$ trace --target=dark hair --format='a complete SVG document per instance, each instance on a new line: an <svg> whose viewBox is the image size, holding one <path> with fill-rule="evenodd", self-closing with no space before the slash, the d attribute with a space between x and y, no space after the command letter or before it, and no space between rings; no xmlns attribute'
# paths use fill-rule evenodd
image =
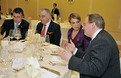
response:
<svg viewBox="0 0 121 78"><path fill-rule="evenodd" d="M105 26L105 22L102 16L98 14L89 14L88 17L89 23L91 23L95 22L98 28L103 28L104 30Z"/></svg>
<svg viewBox="0 0 121 78"><path fill-rule="evenodd" d="M24 16L24 14L22 8L15 8L13 12L15 13L22 14L23 18Z"/></svg>
<svg viewBox="0 0 121 78"><path fill-rule="evenodd" d="M52 3L56 6L58 5L56 3Z"/></svg>
<svg viewBox="0 0 121 78"><path fill-rule="evenodd" d="M80 21L81 21L81 17L77 14L75 13L71 13L69 17L69 21L71 24L71 18L78 19Z"/></svg>

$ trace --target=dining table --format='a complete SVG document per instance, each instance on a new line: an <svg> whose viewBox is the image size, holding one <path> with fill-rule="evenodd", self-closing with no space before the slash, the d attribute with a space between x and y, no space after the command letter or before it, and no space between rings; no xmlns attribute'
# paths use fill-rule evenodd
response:
<svg viewBox="0 0 121 78"><path fill-rule="evenodd" d="M53 44L52 44L45 42L37 43L39 42L30 42L26 40L22 40L18 41L7 41L7 45L4 46L6 46L4 50L1 49L0 56L1 56L0 59L0 78L5 78L6 75L6 78L70 78L71 72L68 68L68 63L60 58L57 54L58 47L59 48L63 50L65 50L64 49L60 47ZM5 59L7 59L8 57L11 61L10 62L6 62ZM7 58L2 58L6 56L4 55L7 55ZM8 63L9 65L6 67L6 66ZM7 68L7 70L5 69Z"/></svg>

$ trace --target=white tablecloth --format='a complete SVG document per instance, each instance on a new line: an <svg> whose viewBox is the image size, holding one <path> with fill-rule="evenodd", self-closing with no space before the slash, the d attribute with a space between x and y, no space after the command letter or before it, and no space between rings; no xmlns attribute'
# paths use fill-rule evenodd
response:
<svg viewBox="0 0 121 78"><path fill-rule="evenodd" d="M69 71L67 65L68 67L67 63L59 58L56 53L56 50L58 46L53 45L48 43L48 44L39 45L37 44L31 44L27 42L23 43L26 45L24 49L22 50L24 51L12 51L12 47L10 46L12 46L16 47L13 45L17 43L13 41L12 41L8 44L10 44L8 50L11 56L14 56L14 59L19 58L23 58L23 65L26 61L26 58L30 57L34 55L34 57L38 59L38 61L40 64L40 66L46 67L54 70L60 72L60 76L57 77L60 78L69 78L71 72ZM27 75L26 69L24 69L20 71L16 73L15 74L12 70L12 75L11 73L10 78L14 78L18 77L16 78L22 78L20 77L25 78L29 78L28 73ZM41 56L45 57L41 60L39 59L40 57ZM1 70L5 71L4 70L2 67L3 66L0 66ZM49 78L49 76L47 77Z"/></svg>

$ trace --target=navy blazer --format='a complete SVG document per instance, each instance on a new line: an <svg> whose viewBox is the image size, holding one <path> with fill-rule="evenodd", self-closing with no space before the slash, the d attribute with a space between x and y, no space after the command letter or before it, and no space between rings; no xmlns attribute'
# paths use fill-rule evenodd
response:
<svg viewBox="0 0 121 78"><path fill-rule="evenodd" d="M60 45L60 41L61 35L60 25L57 24L52 21L51 21L46 34L49 35L50 43L53 44L60 46L58 45ZM42 28L43 28L43 24L41 23L40 22L37 26L36 31L37 33L41 34Z"/></svg>
<svg viewBox="0 0 121 78"><path fill-rule="evenodd" d="M5 34L3 33L6 32L5 36L6 38L9 34L9 30L12 29L14 29L14 20L12 19L10 20L5 20L3 24L2 23L1 35ZM22 19L21 23L18 28L20 28L21 32L21 37L22 35L21 39L25 39L25 37L29 27L29 23L23 19Z"/></svg>
<svg viewBox="0 0 121 78"><path fill-rule="evenodd" d="M87 52L80 51L78 50L76 54L72 56L69 62L69 67L68 65L69 69L71 69L77 71L80 73L80 78L121 78L120 76L120 72L119 55L119 51L117 45L115 41L109 33L104 30L101 30L98 34L92 41L90 45L88 47L86 51ZM82 58L77 58L76 56L80 56Z"/></svg>

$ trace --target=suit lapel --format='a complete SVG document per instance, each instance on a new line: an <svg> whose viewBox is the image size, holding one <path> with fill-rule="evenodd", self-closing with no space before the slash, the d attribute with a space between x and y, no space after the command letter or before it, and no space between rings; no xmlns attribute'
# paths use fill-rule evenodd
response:
<svg viewBox="0 0 121 78"><path fill-rule="evenodd" d="M52 30L53 22L51 21L46 34L48 34L48 32L52 32Z"/></svg>
<svg viewBox="0 0 121 78"><path fill-rule="evenodd" d="M14 22L12 18L11 22L10 29L14 29Z"/></svg>
<svg viewBox="0 0 121 78"><path fill-rule="evenodd" d="M23 18L21 22L21 23L18 28L21 28L19 29L23 28Z"/></svg>
<svg viewBox="0 0 121 78"><path fill-rule="evenodd" d="M40 31L41 34L43 26L43 25L44 24L40 23L40 27L38 31Z"/></svg>

